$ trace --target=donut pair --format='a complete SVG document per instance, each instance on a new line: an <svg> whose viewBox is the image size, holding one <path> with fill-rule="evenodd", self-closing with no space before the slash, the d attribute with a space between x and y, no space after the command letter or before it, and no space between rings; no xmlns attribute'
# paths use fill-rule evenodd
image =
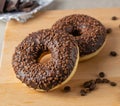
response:
<svg viewBox="0 0 120 106"><path fill-rule="evenodd" d="M91 17L86 15L75 14L73 15L67 16L59 20L53 25L51 29L46 29L35 32L31 34L27 37L16 47L15 52L13 55L12 64L14 70L16 74L16 77L19 79L28 86L37 90L43 91L47 91L55 89L68 82L72 77L76 71L77 67L79 61L82 61L90 58L97 54L103 47L104 43L105 45L106 32L105 28L100 22L95 19ZM39 62L38 60L44 53L49 51L51 53L51 57L47 62L43 63Z"/></svg>

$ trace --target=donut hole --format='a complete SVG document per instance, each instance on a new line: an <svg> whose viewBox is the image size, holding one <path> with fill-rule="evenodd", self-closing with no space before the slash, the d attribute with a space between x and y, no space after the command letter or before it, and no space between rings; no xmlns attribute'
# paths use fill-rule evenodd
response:
<svg viewBox="0 0 120 106"><path fill-rule="evenodd" d="M80 30L73 30L72 33L69 34L72 34L74 36L81 36L82 34Z"/></svg>
<svg viewBox="0 0 120 106"><path fill-rule="evenodd" d="M45 52L41 54L38 58L38 63L45 63L50 60L51 56L51 53L49 52Z"/></svg>

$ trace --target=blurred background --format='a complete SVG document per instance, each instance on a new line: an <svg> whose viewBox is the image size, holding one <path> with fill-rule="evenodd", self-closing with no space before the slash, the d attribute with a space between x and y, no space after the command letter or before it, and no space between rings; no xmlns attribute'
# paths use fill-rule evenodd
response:
<svg viewBox="0 0 120 106"><path fill-rule="evenodd" d="M43 9L44 10L57 10L72 9L78 9L93 8L116 8L120 7L120 0L54 0L54 2L48 6ZM6 24L6 23L0 21L0 56L1 54L2 45L3 41L4 35Z"/></svg>

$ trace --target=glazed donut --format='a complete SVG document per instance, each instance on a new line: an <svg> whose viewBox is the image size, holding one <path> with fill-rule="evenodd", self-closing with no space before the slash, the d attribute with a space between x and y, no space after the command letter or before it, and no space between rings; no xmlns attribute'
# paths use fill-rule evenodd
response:
<svg viewBox="0 0 120 106"><path fill-rule="evenodd" d="M74 42L69 34L59 31L60 32L56 31L47 29L43 30L41 30L37 32L35 32L31 34L27 37L16 47L15 52L13 56L12 63L12 65L16 74L16 77L19 79L28 86L37 90L43 91L47 91L55 89L59 87L69 81L74 74L76 70L79 59L79 49L76 43L77 42ZM46 52L48 52L48 50L51 54L51 58L48 61L44 63L38 62L39 57Z"/></svg>
<svg viewBox="0 0 120 106"><path fill-rule="evenodd" d="M65 32L70 34L75 38L72 38L76 41L77 41L78 46L80 50L80 61L86 60L98 54L103 47L105 43L106 34L106 30L104 26L97 20L89 16L80 14L75 14L71 15L64 17L63 18L58 20L52 27L52 29L55 29L65 31Z"/></svg>

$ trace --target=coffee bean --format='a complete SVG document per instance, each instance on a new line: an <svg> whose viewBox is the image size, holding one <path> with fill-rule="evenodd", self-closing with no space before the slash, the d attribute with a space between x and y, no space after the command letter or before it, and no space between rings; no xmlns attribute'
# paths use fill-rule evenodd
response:
<svg viewBox="0 0 120 106"><path fill-rule="evenodd" d="M97 78L95 82L98 83L102 83L102 79L98 78Z"/></svg>
<svg viewBox="0 0 120 106"><path fill-rule="evenodd" d="M114 82L110 82L111 87L112 86L116 86L118 84Z"/></svg>
<svg viewBox="0 0 120 106"><path fill-rule="evenodd" d="M117 20L118 18L115 16L114 15L111 19L113 20Z"/></svg>
<svg viewBox="0 0 120 106"><path fill-rule="evenodd" d="M108 79L104 78L103 81L103 83L109 83L110 81Z"/></svg>
<svg viewBox="0 0 120 106"><path fill-rule="evenodd" d="M110 29L109 27L106 31L107 34L110 34L112 31L111 27Z"/></svg>
<svg viewBox="0 0 120 106"><path fill-rule="evenodd" d="M85 96L87 93L83 88L80 92L81 96Z"/></svg>
<svg viewBox="0 0 120 106"><path fill-rule="evenodd" d="M91 84L91 82L90 81L86 81L85 83L84 81L83 87L85 88L89 88Z"/></svg>
<svg viewBox="0 0 120 106"><path fill-rule="evenodd" d="M89 93L90 91L90 89L89 88L85 88L86 93Z"/></svg>
<svg viewBox="0 0 120 106"><path fill-rule="evenodd" d="M99 75L99 77L103 78L104 76L105 78L105 73L104 72L100 72Z"/></svg>
<svg viewBox="0 0 120 106"><path fill-rule="evenodd" d="M65 86L64 89L65 92L67 92L71 91L71 87L69 86Z"/></svg>
<svg viewBox="0 0 120 106"><path fill-rule="evenodd" d="M96 87L96 83L94 82L92 82L89 88L90 91L94 90Z"/></svg>
<svg viewBox="0 0 120 106"><path fill-rule="evenodd" d="M110 54L110 55L114 57L118 55L117 54L115 51L111 51Z"/></svg>

